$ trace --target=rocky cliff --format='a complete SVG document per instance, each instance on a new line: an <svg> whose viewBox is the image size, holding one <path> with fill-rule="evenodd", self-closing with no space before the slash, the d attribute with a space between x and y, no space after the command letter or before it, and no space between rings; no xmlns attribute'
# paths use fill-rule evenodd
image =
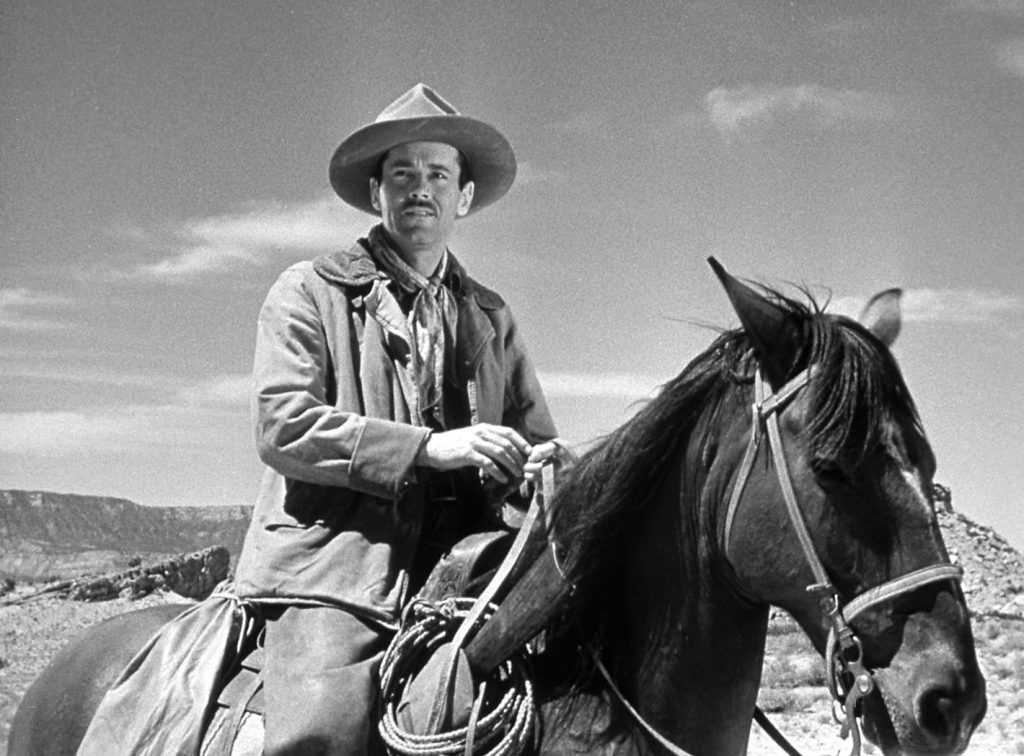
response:
<svg viewBox="0 0 1024 756"><path fill-rule="evenodd" d="M0 579L29 580L56 579L123 569L135 558L149 562L218 545L226 548L233 558L237 558L251 511L250 507L147 507L122 499L34 491L0 490Z"/></svg>
<svg viewBox="0 0 1024 756"><path fill-rule="evenodd" d="M962 584L968 605L975 615L1024 617L1024 557L991 528L977 523L962 514L951 509L938 512L940 526L951 560L965 569Z"/></svg>

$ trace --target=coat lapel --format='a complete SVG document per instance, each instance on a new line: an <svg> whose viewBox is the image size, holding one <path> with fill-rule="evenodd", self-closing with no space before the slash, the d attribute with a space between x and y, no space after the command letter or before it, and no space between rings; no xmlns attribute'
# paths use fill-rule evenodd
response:
<svg viewBox="0 0 1024 756"><path fill-rule="evenodd" d="M402 394L409 409L410 417L414 424L421 424L419 395L417 385L412 369L411 351L412 339L407 320L393 294L382 281L377 280L363 300L366 313L380 326L385 353L389 355L400 384Z"/></svg>

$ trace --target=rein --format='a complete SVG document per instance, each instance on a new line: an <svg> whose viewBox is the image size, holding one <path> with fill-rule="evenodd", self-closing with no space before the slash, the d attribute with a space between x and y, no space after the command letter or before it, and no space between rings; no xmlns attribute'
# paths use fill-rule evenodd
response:
<svg viewBox="0 0 1024 756"><path fill-rule="evenodd" d="M799 391L813 378L816 369L813 365L794 377L773 394L758 370L755 374L752 430L737 480L729 500L723 536L723 552L727 556L733 520L762 442L766 438L789 517L815 581L805 589L818 598L821 610L829 625L825 657L827 682L833 701L833 716L840 725L843 739L852 733L853 739L851 756L859 756L861 744L858 703L875 688L874 671L864 666L862 643L849 624L861 612L882 602L932 583L962 578L962 568L948 563L932 565L887 581L860 594L843 607L839 595L816 551L795 493L782 440L778 416Z"/></svg>

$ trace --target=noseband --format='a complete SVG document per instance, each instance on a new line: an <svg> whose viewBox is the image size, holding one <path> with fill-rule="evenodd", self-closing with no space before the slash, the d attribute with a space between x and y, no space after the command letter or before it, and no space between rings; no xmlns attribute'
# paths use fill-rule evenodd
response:
<svg viewBox="0 0 1024 756"><path fill-rule="evenodd" d="M880 603L932 583L962 578L962 568L948 563L932 565L887 581L860 594L844 606L817 553L796 497L781 435L778 416L799 391L813 378L816 369L813 365L794 377L773 394L759 372L755 372L752 430L737 480L729 500L723 536L723 550L727 557L731 530L738 505L752 470L762 439L766 439L788 514L815 581L806 590L818 598L821 610L829 625L825 656L828 686L833 700L833 715L841 727L842 737L853 732L853 754L860 753L860 734L857 722L859 700L874 690L874 671L864 666L862 643L849 624L860 613Z"/></svg>

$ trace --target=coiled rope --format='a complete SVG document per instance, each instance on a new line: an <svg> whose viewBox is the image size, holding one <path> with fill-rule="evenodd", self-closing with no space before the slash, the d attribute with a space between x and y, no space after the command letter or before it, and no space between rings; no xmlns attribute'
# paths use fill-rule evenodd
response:
<svg viewBox="0 0 1024 756"><path fill-rule="evenodd" d="M388 752L394 756L443 756L448 755L511 756L522 753L530 744L537 717L533 686L527 674L528 659L524 653L517 653L504 662L478 686L469 722L466 726L435 734L417 734L406 731L399 721L399 707L414 677L440 647L451 640L474 604L474 598L449 598L436 603L420 600L412 601L404 612L401 627L386 651L381 664L381 685L383 709L379 730ZM480 620L486 620L497 607L489 603Z"/></svg>

